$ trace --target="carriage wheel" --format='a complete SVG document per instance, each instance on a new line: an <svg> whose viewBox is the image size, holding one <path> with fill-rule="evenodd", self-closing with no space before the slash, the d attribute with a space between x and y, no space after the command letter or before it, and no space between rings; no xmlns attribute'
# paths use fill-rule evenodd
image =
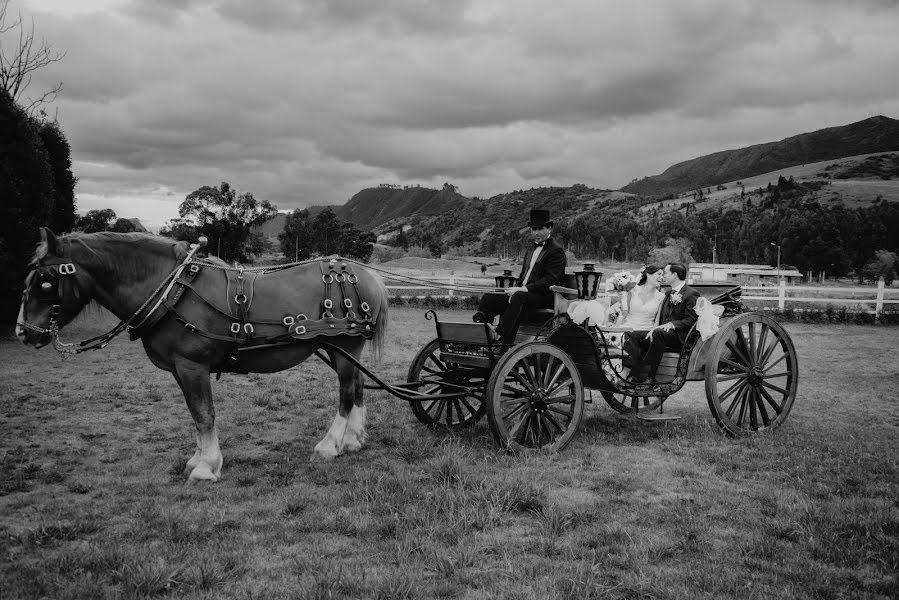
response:
<svg viewBox="0 0 899 600"><path fill-rule="evenodd" d="M409 402L413 413L420 422L432 430L458 430L473 426L486 412L484 401L484 383L488 375L477 369L455 365L449 365L442 360L438 340L434 339L424 346L418 353L410 366L407 377L408 382L426 381L430 384L421 387L417 391L427 394L435 394L455 391L455 388L447 388L443 383L468 386L477 386L476 391L468 396L453 399L415 400Z"/></svg>
<svg viewBox="0 0 899 600"><path fill-rule="evenodd" d="M768 316L756 313L746 313L736 317L720 329L716 336L706 367L706 393L710 408L719 426L729 434L743 436L778 426L787 418L795 399L798 383L798 362L794 345L783 327Z"/></svg>
<svg viewBox="0 0 899 600"><path fill-rule="evenodd" d="M584 407L584 391L580 375L574 362L568 354L556 346L545 342L535 341L514 347L502 357L495 367L487 384L488 418L492 432L499 443L511 451L518 452L536 449L560 451L569 443L579 427Z"/></svg>

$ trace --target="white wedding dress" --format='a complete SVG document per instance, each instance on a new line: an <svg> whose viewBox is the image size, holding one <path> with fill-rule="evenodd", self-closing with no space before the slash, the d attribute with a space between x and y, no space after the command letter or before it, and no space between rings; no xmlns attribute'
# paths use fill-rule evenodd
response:
<svg viewBox="0 0 899 600"><path fill-rule="evenodd" d="M621 325L629 326L634 330L648 330L655 326L655 319L659 308L664 299L665 295L662 291L656 290L644 300L640 293L635 290L630 294L629 305L629 310L624 321Z"/></svg>

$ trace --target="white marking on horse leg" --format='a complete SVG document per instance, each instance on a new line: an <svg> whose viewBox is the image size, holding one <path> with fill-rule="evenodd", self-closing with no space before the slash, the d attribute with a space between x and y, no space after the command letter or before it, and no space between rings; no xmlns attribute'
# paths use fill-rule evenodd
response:
<svg viewBox="0 0 899 600"><path fill-rule="evenodd" d="M353 406L348 416L347 427L343 439L345 451L352 452L360 450L365 443L366 435L366 406Z"/></svg>
<svg viewBox="0 0 899 600"><path fill-rule="evenodd" d="M24 344L26 335L25 328L18 324L25 321L24 312L24 301L20 304L20 308L16 323L15 332L16 335Z"/></svg>
<svg viewBox="0 0 899 600"><path fill-rule="evenodd" d="M343 417L338 413L335 417L326 435L315 447L314 452L324 458L333 458L342 454L344 450L343 441L347 425L347 419Z"/></svg>
<svg viewBox="0 0 899 600"><path fill-rule="evenodd" d="M189 478L190 481L207 480L216 482L220 477L223 460L218 439L217 428L213 427L209 432L197 432L197 451L192 459L188 463L189 467L194 462Z"/></svg>

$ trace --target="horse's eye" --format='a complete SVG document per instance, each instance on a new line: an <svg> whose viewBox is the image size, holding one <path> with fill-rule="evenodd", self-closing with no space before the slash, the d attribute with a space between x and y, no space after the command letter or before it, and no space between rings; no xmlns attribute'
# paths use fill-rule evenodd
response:
<svg viewBox="0 0 899 600"><path fill-rule="evenodd" d="M53 287L52 283L48 282L43 282L40 287L42 292L47 293L52 291Z"/></svg>

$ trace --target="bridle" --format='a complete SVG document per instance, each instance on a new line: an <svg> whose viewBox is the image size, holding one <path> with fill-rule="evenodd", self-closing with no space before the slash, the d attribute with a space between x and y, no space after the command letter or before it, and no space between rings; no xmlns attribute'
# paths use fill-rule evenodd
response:
<svg viewBox="0 0 899 600"><path fill-rule="evenodd" d="M127 329L140 326L159 308L182 270L191 262L198 249L206 244L206 238L201 237L198 244L191 244L191 249L185 258L163 281L149 296L145 302L128 318L122 320L109 331L102 335L75 343L64 343L59 338L59 319L62 312L63 293L60 284L62 277L75 275L77 269L74 263L60 261L42 264L40 258L34 261L30 267L43 280L39 284L41 293L49 297L52 292L57 302L51 305L49 323L47 329L31 323L25 319L24 308L28 300L29 286L23 290L22 311L23 320L16 322L19 326L38 333L50 335L55 349L64 355L81 353L90 350L98 350L106 347L112 339ZM136 320L163 288L166 288L150 311L146 313L137 325L132 326L132 322Z"/></svg>

